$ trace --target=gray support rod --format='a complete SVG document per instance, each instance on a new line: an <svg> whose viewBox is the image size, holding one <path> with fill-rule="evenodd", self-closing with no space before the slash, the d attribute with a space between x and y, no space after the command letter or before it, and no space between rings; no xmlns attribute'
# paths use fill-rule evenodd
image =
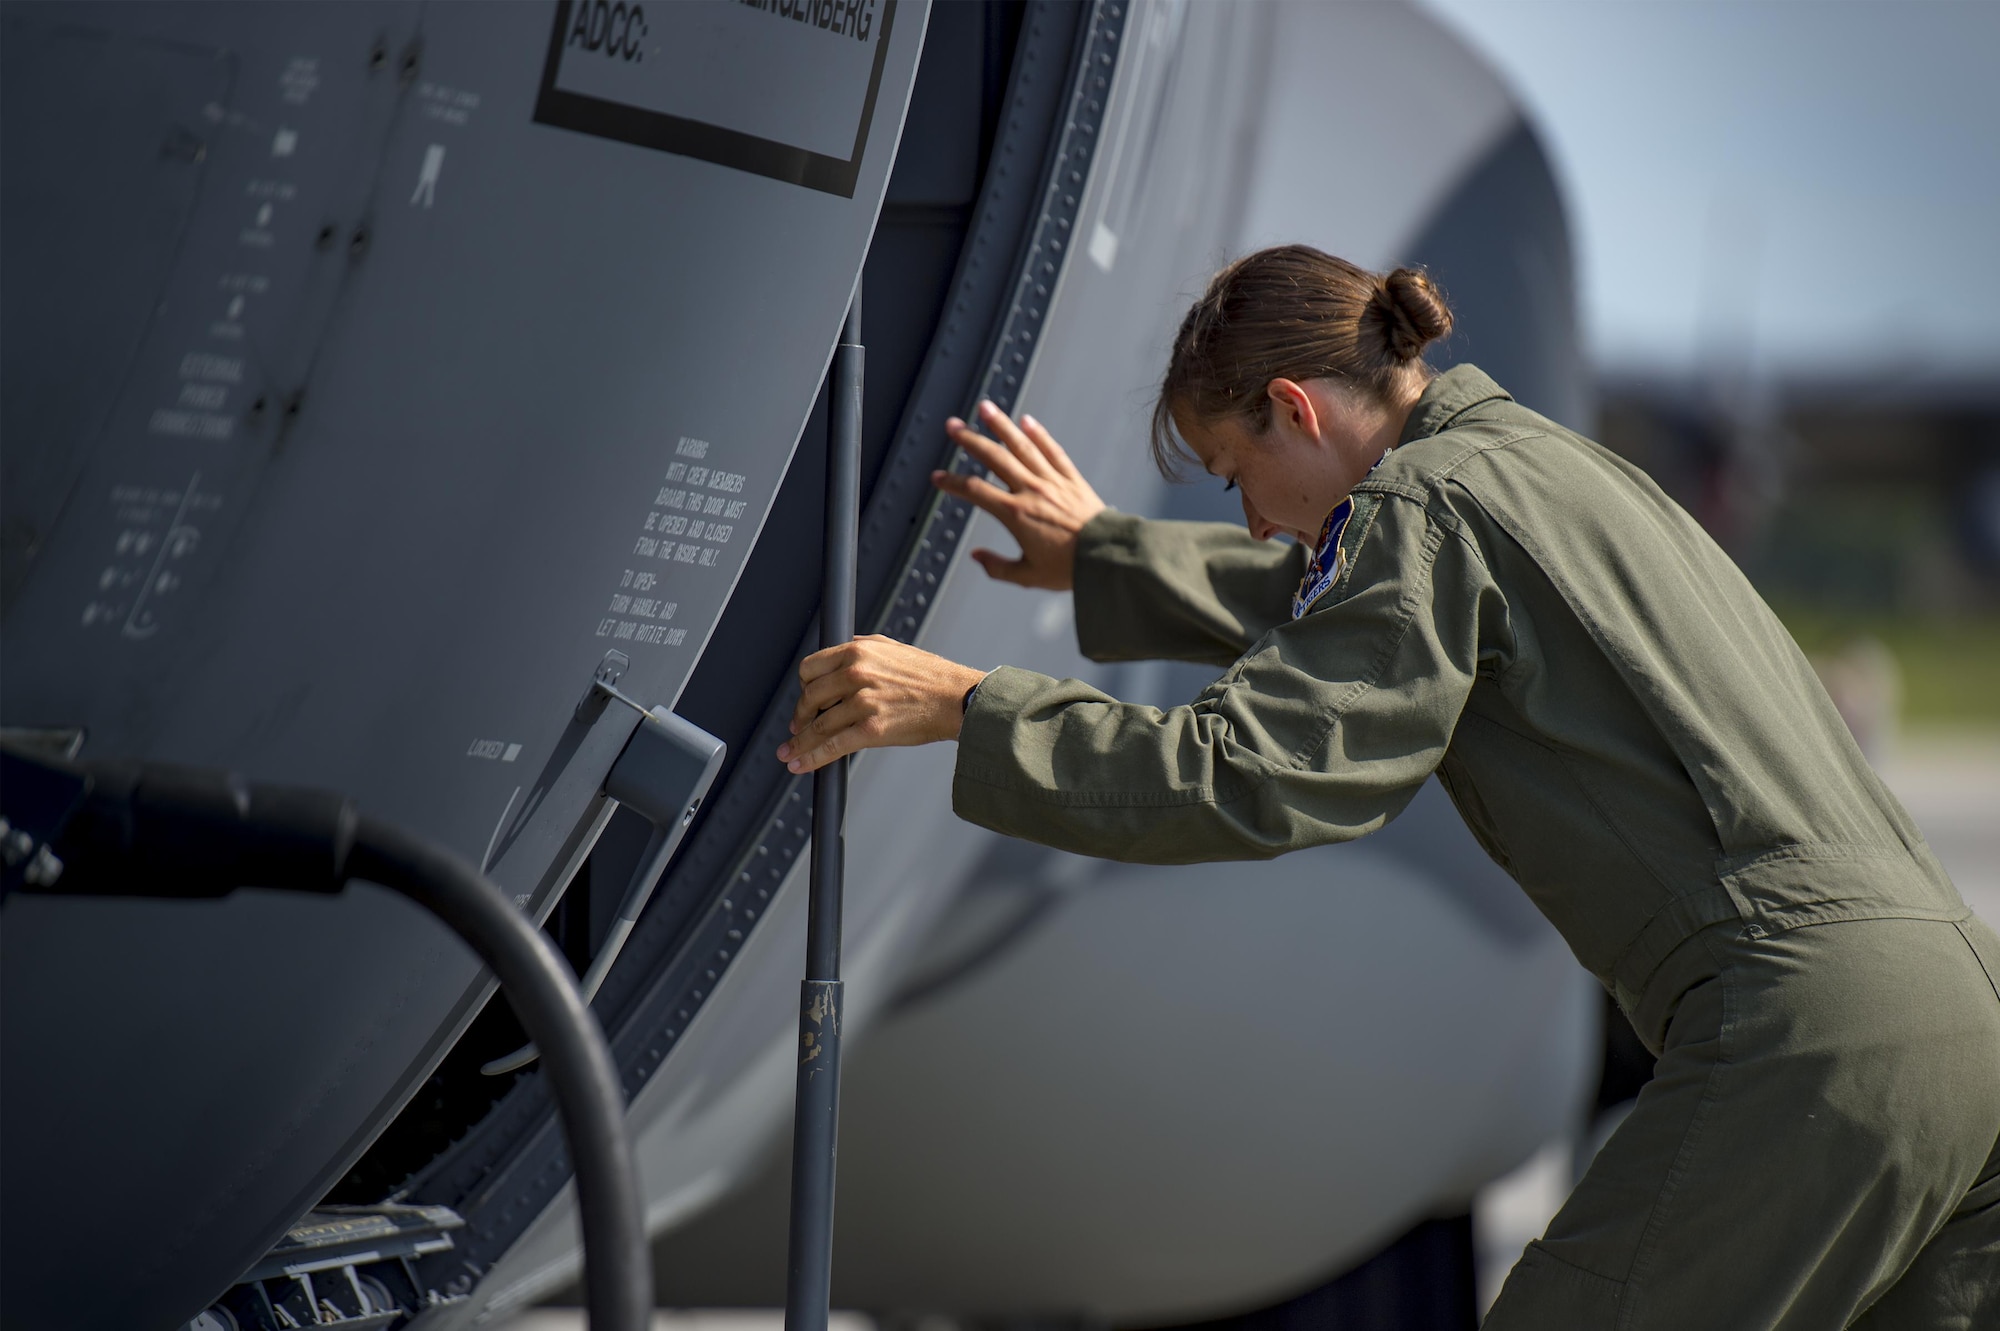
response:
<svg viewBox="0 0 2000 1331"><path fill-rule="evenodd" d="M837 1131L842 984L839 975L848 761L843 757L815 771L809 895L806 976L801 988L800 1035L792 1158L790 1231L785 1331L825 1331L829 1317ZM820 637L822 650L854 638L864 352L861 343L861 301L857 289L832 363Z"/></svg>

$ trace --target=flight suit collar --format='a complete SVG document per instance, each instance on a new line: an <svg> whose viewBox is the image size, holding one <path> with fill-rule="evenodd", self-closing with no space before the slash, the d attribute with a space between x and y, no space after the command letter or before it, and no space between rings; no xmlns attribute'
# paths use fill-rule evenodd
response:
<svg viewBox="0 0 2000 1331"><path fill-rule="evenodd" d="M1445 371L1432 380L1414 406L1398 441L1399 445L1435 435L1450 427L1457 418L1476 405L1493 400L1511 400L1510 395L1479 369L1471 364L1461 364Z"/></svg>

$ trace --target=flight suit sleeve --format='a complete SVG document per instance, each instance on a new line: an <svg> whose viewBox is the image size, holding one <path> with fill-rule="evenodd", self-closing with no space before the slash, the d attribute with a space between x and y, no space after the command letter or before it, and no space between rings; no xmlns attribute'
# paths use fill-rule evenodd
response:
<svg viewBox="0 0 2000 1331"><path fill-rule="evenodd" d="M1099 662L1170 659L1229 666L1253 643L1290 616L1291 598L1304 572L1307 551L1295 543L1256 540L1240 525L1150 520L1106 510L1087 524L1079 535L1074 582L1075 615L1079 647L1084 655Z"/></svg>
<svg viewBox="0 0 2000 1331"><path fill-rule="evenodd" d="M1133 862L1174 863L1267 858L1306 846L1355 838L1384 825L1406 805L1445 753L1474 680L1481 648L1483 615L1504 614L1504 604L1474 546L1407 499L1372 495L1348 526L1348 568L1307 614L1270 631L1192 704L1167 710L1122 703L1080 682L1003 666L985 678L964 716L953 790L955 812L977 825L1076 853Z"/></svg>

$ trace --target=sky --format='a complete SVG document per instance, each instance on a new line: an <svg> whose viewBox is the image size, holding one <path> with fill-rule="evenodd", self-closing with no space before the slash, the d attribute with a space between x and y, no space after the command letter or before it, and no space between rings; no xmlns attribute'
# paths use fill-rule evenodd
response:
<svg viewBox="0 0 2000 1331"><path fill-rule="evenodd" d="M1499 68L1544 136L1568 199L1577 248L1586 334L1596 364L1611 372L1695 374L1742 353L1764 374L1900 374L2000 377L2000 0L1420 0Z"/></svg>

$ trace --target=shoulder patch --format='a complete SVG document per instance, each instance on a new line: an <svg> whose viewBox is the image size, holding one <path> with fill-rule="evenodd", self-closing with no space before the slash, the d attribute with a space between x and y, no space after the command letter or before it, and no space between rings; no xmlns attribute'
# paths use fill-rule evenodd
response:
<svg viewBox="0 0 2000 1331"><path fill-rule="evenodd" d="M1319 549L1293 598L1292 619L1300 618L1332 590L1345 585L1350 578L1356 560L1382 502L1378 494L1356 492L1330 515Z"/></svg>

